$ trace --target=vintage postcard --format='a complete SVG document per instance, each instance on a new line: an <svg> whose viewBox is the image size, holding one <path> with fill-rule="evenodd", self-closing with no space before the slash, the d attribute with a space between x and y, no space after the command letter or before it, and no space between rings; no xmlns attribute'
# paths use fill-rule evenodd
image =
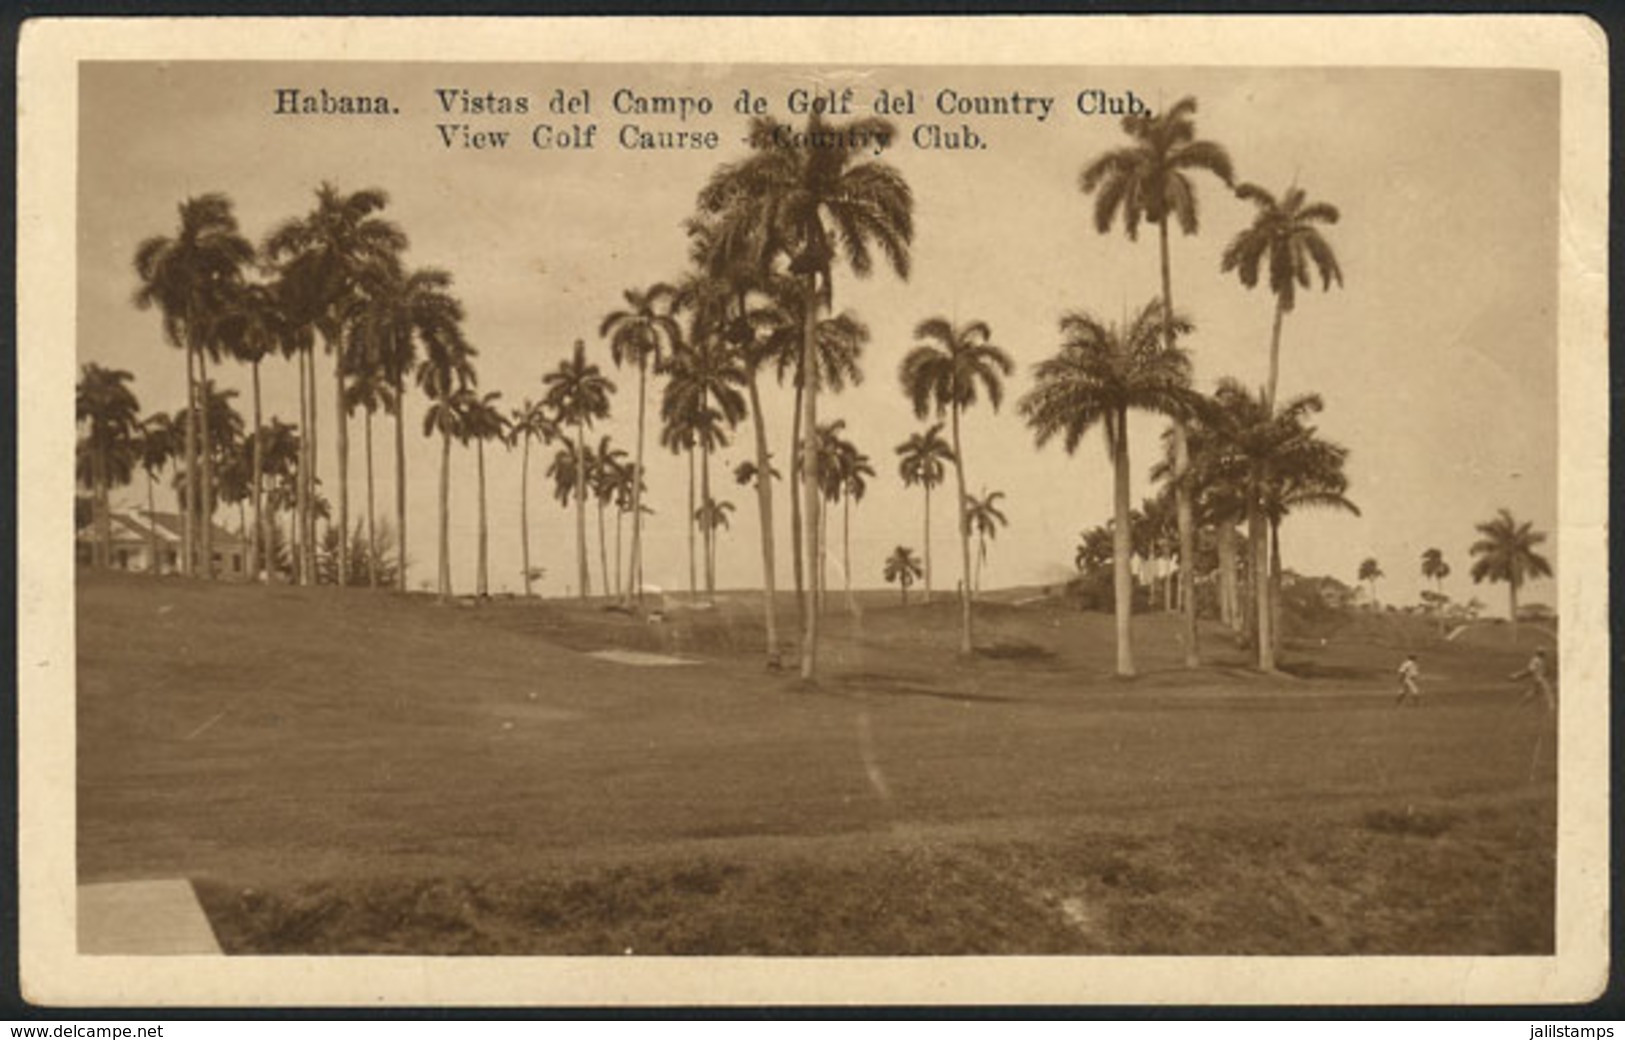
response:
<svg viewBox="0 0 1625 1040"><path fill-rule="evenodd" d="M1607 982L1607 67L1604 35L1583 17L1065 17L820 19L39 19L23 26L19 70L20 955L24 995L47 1005L1484 1003L1587 1001Z"/></svg>

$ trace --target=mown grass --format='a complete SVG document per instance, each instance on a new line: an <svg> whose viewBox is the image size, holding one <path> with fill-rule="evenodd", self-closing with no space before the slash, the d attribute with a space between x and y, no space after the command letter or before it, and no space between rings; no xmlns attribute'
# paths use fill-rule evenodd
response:
<svg viewBox="0 0 1625 1040"><path fill-rule="evenodd" d="M1549 720L1514 705L1511 650L1442 644L1423 650L1429 702L1421 711L1391 708L1392 646L1343 642L1293 655L1309 679L1255 677L1210 633L1210 669L1181 672L1173 620L1149 615L1139 625L1142 679L1111 680L1111 620L1038 605L979 607L981 655L957 662L951 604L899 609L871 596L859 620L832 613L824 683L814 691L761 666L756 608L743 597L708 611L673 611L661 625L574 604L510 602L467 608L363 591L243 588L110 575L79 585L79 856L81 880L191 876L229 952L834 954L1017 953L1538 953L1552 950L1555 803ZM612 646L685 653L701 664L644 670L594 660L579 651Z"/></svg>

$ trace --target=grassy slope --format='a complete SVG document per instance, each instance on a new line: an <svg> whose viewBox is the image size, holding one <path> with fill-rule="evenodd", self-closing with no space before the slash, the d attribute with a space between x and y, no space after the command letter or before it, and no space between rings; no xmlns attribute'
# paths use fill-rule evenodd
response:
<svg viewBox="0 0 1625 1040"><path fill-rule="evenodd" d="M1555 810L1550 733L1544 713L1511 708L1514 654L1444 645L1424 651L1430 703L1422 712L1389 708L1395 649L1346 643L1299 656L1299 670L1322 678L1266 681L1240 671L1241 654L1212 647L1217 666L1193 675L1176 671L1175 623L1152 615L1139 626L1144 677L1129 685L1110 680L1111 618L989 604L979 638L999 654L952 667L952 605L897 609L868 596L861 624L837 614L819 692L766 672L751 651L760 631L747 602L674 615L662 626L563 604L495 603L477 609L359 591L213 586L115 575L82 580L79 592L79 854L81 879L193 876L227 949L250 951L860 953L955 952L1538 952L1551 950ZM594 660L577 651L614 645L701 655L695 667L644 670Z"/></svg>

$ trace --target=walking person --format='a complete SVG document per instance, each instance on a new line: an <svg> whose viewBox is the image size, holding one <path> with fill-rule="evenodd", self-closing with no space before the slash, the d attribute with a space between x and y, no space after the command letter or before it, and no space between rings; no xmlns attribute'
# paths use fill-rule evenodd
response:
<svg viewBox="0 0 1625 1040"><path fill-rule="evenodd" d="M1403 706L1407 698L1413 698L1418 708L1422 702L1421 693L1419 688L1420 670L1415 654L1410 654L1400 666L1398 672L1400 682L1398 696L1395 702L1395 708Z"/></svg>
<svg viewBox="0 0 1625 1040"><path fill-rule="evenodd" d="M1509 678L1513 680L1528 679L1529 683L1518 703L1523 704L1533 700L1538 694L1543 700L1549 713L1555 709L1555 694L1554 689L1547 675L1547 666L1544 648L1537 650L1524 669L1511 674Z"/></svg>

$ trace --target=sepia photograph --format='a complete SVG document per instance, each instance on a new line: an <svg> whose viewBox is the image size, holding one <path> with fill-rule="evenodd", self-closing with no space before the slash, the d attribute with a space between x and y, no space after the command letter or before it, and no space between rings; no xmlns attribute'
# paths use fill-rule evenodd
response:
<svg viewBox="0 0 1625 1040"><path fill-rule="evenodd" d="M233 48L34 41L73 100L48 122L72 164L22 176L65 205L31 240L51 266L53 341L23 345L24 440L47 482L29 492L53 526L23 557L68 656L23 684L59 754L33 781L65 808L33 849L55 904L26 907L24 937L61 932L41 965L159 965L142 1001L192 992L173 976L245 965L555 964L548 1000L637 1002L632 973L682 964L657 993L772 1002L787 991L732 975L755 968L920 972L908 1000L1156 998L1186 990L1089 989L1083 964L1197 972L1296 961L1351 979L1368 963L1541 971L1583 954L1577 993L1603 983L1608 908L1599 885L1606 818L1569 794L1606 795L1606 589L1578 592L1570 578L1605 565L1605 222L1575 235L1576 213L1605 214L1600 161L1571 147L1575 124L1606 137L1606 108L1575 118L1575 77L1550 60L1468 59L1358 49L1197 59L1205 21L1180 21L1187 47L1157 61L1119 19L1128 59L1064 60L1036 19L990 26L998 60L969 61L965 21L888 59L885 45L833 61L823 40L762 60L742 33L696 19L664 27L714 44L685 57L642 21L644 54L616 57L605 25L535 51L419 21L410 57L387 31L307 58L242 23ZM947 963L1016 973L1008 987L946 992ZM1573 20L1556 19L1547 53L1602 46ZM1418 999L1398 978L1364 998ZM72 992L116 1002L122 989L79 982ZM881 999L859 985L803 999ZM1024 992L1017 965L1058 979Z"/></svg>

